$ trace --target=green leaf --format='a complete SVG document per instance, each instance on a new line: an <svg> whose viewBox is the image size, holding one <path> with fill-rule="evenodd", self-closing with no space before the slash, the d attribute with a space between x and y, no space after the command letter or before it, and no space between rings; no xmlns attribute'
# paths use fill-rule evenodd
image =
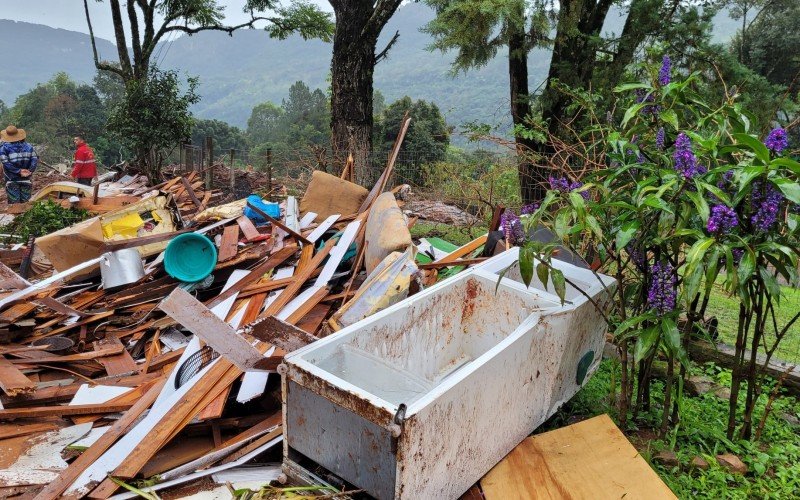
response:
<svg viewBox="0 0 800 500"><path fill-rule="evenodd" d="M714 238L707 237L698 241L691 247L687 253L686 261L688 266L696 266L702 259L705 253L711 245L715 242Z"/></svg>
<svg viewBox="0 0 800 500"><path fill-rule="evenodd" d="M800 162L786 157L772 159L771 166L776 167L786 167L791 171L796 174L800 174Z"/></svg>
<svg viewBox="0 0 800 500"><path fill-rule="evenodd" d="M544 263L540 262L536 267L537 276L540 281L545 287L548 281L549 270L548 266Z"/></svg>
<svg viewBox="0 0 800 500"><path fill-rule="evenodd" d="M733 134L734 139L736 140L739 146L742 146L747 148L754 152L757 158L765 164L770 163L770 153L766 146L757 138L748 134Z"/></svg>
<svg viewBox="0 0 800 500"><path fill-rule="evenodd" d="M673 129L677 131L679 129L678 118L676 112L672 109L668 109L661 112L660 115L660 119L672 126Z"/></svg>
<svg viewBox="0 0 800 500"><path fill-rule="evenodd" d="M521 276L526 287L530 286L533 276L534 253L532 248L526 246L520 249L519 265Z"/></svg>
<svg viewBox="0 0 800 500"><path fill-rule="evenodd" d="M681 346L680 334L676 324L671 318L662 318L661 327L662 332L665 344L670 352L675 353Z"/></svg>
<svg viewBox="0 0 800 500"><path fill-rule="evenodd" d="M775 301L779 301L781 294L781 289L779 284L777 280L773 274L767 269L762 267L758 270L769 294Z"/></svg>
<svg viewBox="0 0 800 500"><path fill-rule="evenodd" d="M637 220L625 222L616 235L616 247L620 250L624 248L631 240L639 228L641 223Z"/></svg>
<svg viewBox="0 0 800 500"><path fill-rule="evenodd" d="M615 93L619 93L637 89L644 88L649 88L649 85L644 83L638 82L636 83L627 83L619 85L613 89Z"/></svg>
<svg viewBox="0 0 800 500"><path fill-rule="evenodd" d="M500 284L502 280L509 270L513 267L516 262L511 264L507 267L501 271L499 272L498 277L495 288L495 293L496 295Z"/></svg>
<svg viewBox="0 0 800 500"><path fill-rule="evenodd" d="M592 215L586 215L586 223L597 238L602 239L603 237L603 233L599 223L596 218Z"/></svg>
<svg viewBox="0 0 800 500"><path fill-rule="evenodd" d="M565 278L563 272L557 269L551 269L551 279L556 293L561 300L562 306L564 302L566 294L566 287Z"/></svg>
<svg viewBox="0 0 800 500"><path fill-rule="evenodd" d="M644 359L654 346L659 337L661 330L657 325L646 329L641 332L636 341L634 349L634 359L637 363Z"/></svg>
<svg viewBox="0 0 800 500"><path fill-rule="evenodd" d="M783 193L786 198L790 201L794 203L800 203L800 184L784 178L773 179L773 182Z"/></svg>
<svg viewBox="0 0 800 500"><path fill-rule="evenodd" d="M643 322L654 317L653 313L649 312L642 314L629 318L618 325L614 332L614 336L617 337L623 334L627 331L633 327L638 325Z"/></svg>
<svg viewBox="0 0 800 500"><path fill-rule="evenodd" d="M636 104L627 109L624 115L621 125L622 129L626 127L628 122L634 117L638 115L641 110L646 104L640 103L641 104Z"/></svg>
<svg viewBox="0 0 800 500"><path fill-rule="evenodd" d="M710 213L710 209L708 204L704 197L697 192L688 191L686 194L694 204L704 224L706 224L708 220Z"/></svg>
<svg viewBox="0 0 800 500"><path fill-rule="evenodd" d="M643 204L650 207L660 209L674 215L674 212L667 202L655 195L650 195L645 197L641 204Z"/></svg>
<svg viewBox="0 0 800 500"><path fill-rule="evenodd" d="M739 282L742 284L746 283L752 276L755 269L755 258L753 253L747 249L740 260L737 275L738 273Z"/></svg>

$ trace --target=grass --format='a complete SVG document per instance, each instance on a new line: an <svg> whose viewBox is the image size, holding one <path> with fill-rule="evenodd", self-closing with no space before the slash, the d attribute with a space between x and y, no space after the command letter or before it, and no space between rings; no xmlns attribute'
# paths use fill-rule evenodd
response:
<svg viewBox="0 0 800 500"><path fill-rule="evenodd" d="M463 245L487 232L487 226L459 227L447 224L418 221L410 230L412 238L422 238L437 237L459 246Z"/></svg>
<svg viewBox="0 0 800 500"><path fill-rule="evenodd" d="M769 416L760 442L728 441L725 436L728 402L709 393L698 397L684 396L681 403L681 422L663 439L642 439L647 433L643 431L657 427L660 407L641 415L624 430L659 475L679 498L776 498L797 498L800 491L800 428L786 419L800 417L800 405L795 398L783 397L777 399ZM608 412L617 421L617 414L611 398L612 388L618 378L618 363L605 359L597 372L582 390L537 432L541 432L565 425L577 416L589 417ZM717 465L714 455L733 452L749 467L745 475L731 473ZM730 385L730 372L711 365L695 367L694 372L704 372L726 387ZM680 463L678 467L666 467L650 461L659 451L674 449ZM702 456L711 466L705 471L692 468L688 465L695 456ZM767 396L761 396L754 415L757 422L763 414ZM654 385L654 401L660 401L662 387L657 381Z"/></svg>
<svg viewBox="0 0 800 500"><path fill-rule="evenodd" d="M738 298L729 296L720 286L715 285L706 313L707 317L716 316L719 321L719 341L732 345L735 344L738 319L739 303ZM776 307L776 316L778 327L783 328L800 309L800 290L782 286L782 295L780 303ZM796 362L800 361L800 320L790 329L776 352L776 357L785 361ZM769 342L774 341L774 336L770 336Z"/></svg>

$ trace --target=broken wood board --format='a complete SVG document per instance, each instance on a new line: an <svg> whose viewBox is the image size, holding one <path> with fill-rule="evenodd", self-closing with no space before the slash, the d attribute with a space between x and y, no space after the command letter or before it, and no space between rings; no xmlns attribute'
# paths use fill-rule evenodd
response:
<svg viewBox="0 0 800 500"><path fill-rule="evenodd" d="M218 262L224 262L236 256L238 248L239 229L239 225L230 225L225 227L221 239L218 255Z"/></svg>
<svg viewBox="0 0 800 500"><path fill-rule="evenodd" d="M509 498L528 499L594 498L657 499L675 499L675 496L611 420L608 415L601 415L573 425L527 438L489 472L480 482L486 500L504 500Z"/></svg>
<svg viewBox="0 0 800 500"><path fill-rule="evenodd" d="M57 478L61 470L66 469L68 465L61 457L61 451L71 443L81 438L91 430L92 424L88 423L68 427L36 435L12 439L13 444L8 442L0 450L0 486L16 486L48 484Z"/></svg>
<svg viewBox="0 0 800 500"><path fill-rule="evenodd" d="M36 385L16 367L4 357L0 355L0 388L9 396L13 397L22 394L31 393L36 389Z"/></svg>

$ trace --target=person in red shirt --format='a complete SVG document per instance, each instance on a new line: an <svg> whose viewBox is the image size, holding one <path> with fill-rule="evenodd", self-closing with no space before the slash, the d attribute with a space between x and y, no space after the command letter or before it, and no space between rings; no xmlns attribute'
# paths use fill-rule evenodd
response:
<svg viewBox="0 0 800 500"><path fill-rule="evenodd" d="M91 186L93 178L97 176L97 171L94 154L92 150L81 136L76 136L73 140L76 147L74 158L73 169L71 175L79 183L87 186Z"/></svg>

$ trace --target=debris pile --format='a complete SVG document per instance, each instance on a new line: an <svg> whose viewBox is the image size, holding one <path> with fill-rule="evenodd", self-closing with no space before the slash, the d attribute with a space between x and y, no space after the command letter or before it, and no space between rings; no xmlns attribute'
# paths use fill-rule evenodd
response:
<svg viewBox="0 0 800 500"><path fill-rule="evenodd" d="M188 484L266 485L280 474L280 467L265 460L280 460L282 434L280 368L284 356L400 301L443 276L483 260L476 257L486 237L446 253L423 240L420 253L410 238L407 221L391 193L383 193L394 166L391 160L371 191L331 175L316 171L302 200L290 197L274 202L251 196L221 204L231 197L220 190L206 190L197 171L149 187L143 177L129 176L91 188L59 181L38 194L97 215L76 225L36 239L32 246L16 245L0 256L0 459L0 495L38 498L133 496L143 488L149 491ZM257 469L241 467L259 457ZM11 206L9 212L21 213L26 207Z"/></svg>

